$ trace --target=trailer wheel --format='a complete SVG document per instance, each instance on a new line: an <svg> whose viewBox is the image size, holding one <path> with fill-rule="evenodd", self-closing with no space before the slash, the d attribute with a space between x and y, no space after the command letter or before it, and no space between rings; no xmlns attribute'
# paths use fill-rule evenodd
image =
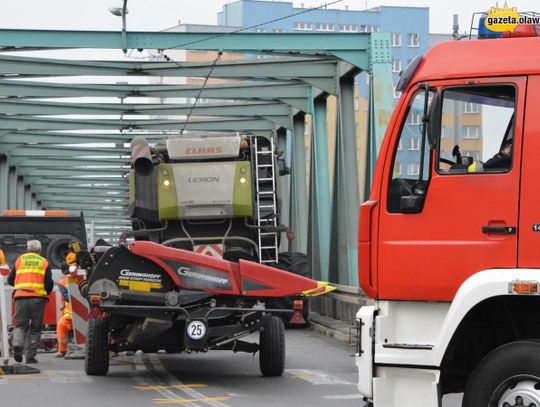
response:
<svg viewBox="0 0 540 407"><path fill-rule="evenodd" d="M69 243L74 240L79 242L79 240L70 235L62 235L61 237L57 237L48 244L46 250L46 257L50 262L52 267L60 269L62 264L65 260L66 256L69 251Z"/></svg>
<svg viewBox="0 0 540 407"><path fill-rule="evenodd" d="M275 316L265 316L262 325L262 329L260 333L259 352L259 362L262 375L267 377L272 376L280 376L283 374L285 362L285 334L283 322L281 319Z"/></svg>
<svg viewBox="0 0 540 407"><path fill-rule="evenodd" d="M88 332L86 348L85 365L85 371L87 375L91 375L102 376L107 374L109 366L108 336L107 323L107 318L94 318L92 317L88 319Z"/></svg>
<svg viewBox="0 0 540 407"><path fill-rule="evenodd" d="M290 272L300 276L310 278L308 267L308 263L306 254L298 252L285 252L279 254L279 261L276 265L276 267ZM307 327L309 324L309 303L307 298L302 298L304 302L304 307L302 311L302 315L306 323L301 325L295 324L290 324L289 322L291 315L289 314L281 314L286 327L290 328L293 327ZM289 297L275 301L275 304L270 304L279 309L292 309L294 297Z"/></svg>
<svg viewBox="0 0 540 407"><path fill-rule="evenodd" d="M540 406L540 343L530 340L523 340L510 343L501 346L485 356L471 375L466 385L463 403L463 407L476 407L480 406L495 407Z"/></svg>

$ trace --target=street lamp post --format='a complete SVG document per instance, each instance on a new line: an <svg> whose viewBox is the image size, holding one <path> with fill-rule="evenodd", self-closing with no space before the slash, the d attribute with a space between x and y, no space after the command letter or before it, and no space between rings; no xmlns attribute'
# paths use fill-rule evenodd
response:
<svg viewBox="0 0 540 407"><path fill-rule="evenodd" d="M126 16L128 12L127 7L127 1L129 0L123 0L123 6L122 8L118 7L110 7L109 10L113 15L122 17L122 49L125 54L127 53L127 47L126 24Z"/></svg>

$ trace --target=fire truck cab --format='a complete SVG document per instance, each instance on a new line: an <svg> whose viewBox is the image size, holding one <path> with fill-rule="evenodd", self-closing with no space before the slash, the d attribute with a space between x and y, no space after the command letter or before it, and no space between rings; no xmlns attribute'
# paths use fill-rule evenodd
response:
<svg viewBox="0 0 540 407"><path fill-rule="evenodd" d="M412 62L402 74L398 87L403 93L389 123L376 166L369 200L361 206L359 232L359 277L362 289L375 303L358 310L357 319L360 329L356 363L359 370L359 389L365 400L377 407L440 407L443 394L464 392L463 407L540 406L540 37L446 42L435 46Z"/></svg>

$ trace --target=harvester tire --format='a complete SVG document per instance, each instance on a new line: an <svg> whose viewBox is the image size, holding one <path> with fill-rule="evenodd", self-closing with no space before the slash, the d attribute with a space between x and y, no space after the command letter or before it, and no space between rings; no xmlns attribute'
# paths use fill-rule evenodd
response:
<svg viewBox="0 0 540 407"><path fill-rule="evenodd" d="M92 317L88 319L88 331L85 361L85 371L87 375L98 376L102 376L107 374L109 366L108 336L107 323L107 318L94 318Z"/></svg>
<svg viewBox="0 0 540 407"><path fill-rule="evenodd" d="M306 254L298 252L285 252L279 254L279 261L276 265L277 268L288 271L300 276L309 278L311 277L309 271L307 258ZM302 315L305 321L305 324L297 325L299 324L290 324L289 321L291 317L291 314L281 314L286 327L288 328L297 327L303 328L309 326L309 303L307 298L302 298L304 302L304 307L302 311ZM296 298L291 297L280 299L274 305L279 309L292 309L293 305L293 300Z"/></svg>
<svg viewBox="0 0 540 407"><path fill-rule="evenodd" d="M264 317L260 334L259 351L259 358L260 370L263 376L270 377L280 376L283 374L285 365L285 333L283 321L278 317L269 315Z"/></svg>

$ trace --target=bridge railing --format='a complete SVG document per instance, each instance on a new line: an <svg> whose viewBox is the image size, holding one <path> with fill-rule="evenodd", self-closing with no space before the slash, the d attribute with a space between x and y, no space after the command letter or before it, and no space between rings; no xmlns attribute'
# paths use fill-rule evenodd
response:
<svg viewBox="0 0 540 407"><path fill-rule="evenodd" d="M369 300L360 288L336 284L332 284L338 288L330 293L312 298L310 306L310 310L323 316L335 319L346 323L352 326L356 325L355 318L356 314L359 308L367 303Z"/></svg>

